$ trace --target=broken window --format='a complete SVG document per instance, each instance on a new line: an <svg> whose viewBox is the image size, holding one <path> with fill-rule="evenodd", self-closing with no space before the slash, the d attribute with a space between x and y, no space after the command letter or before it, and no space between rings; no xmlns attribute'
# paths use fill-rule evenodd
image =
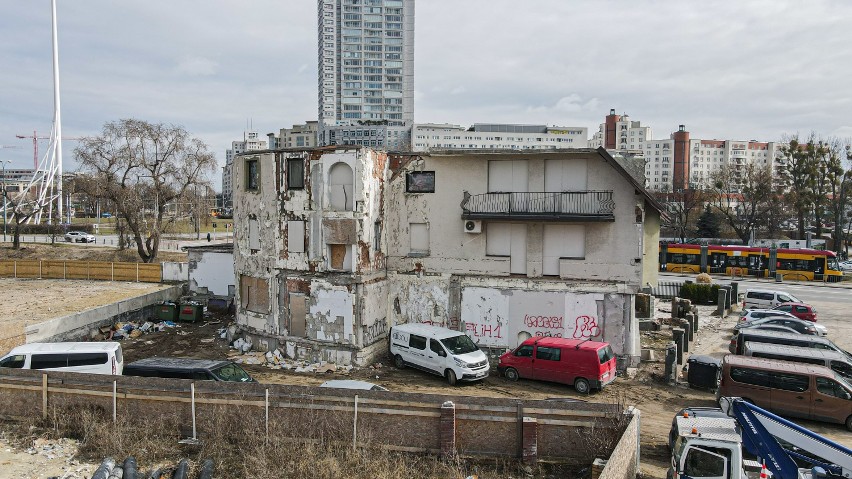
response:
<svg viewBox="0 0 852 479"><path fill-rule="evenodd" d="M288 158L286 161L287 189L303 189L305 185L305 174L304 161L300 158Z"/></svg>
<svg viewBox="0 0 852 479"><path fill-rule="evenodd" d="M269 298L268 279L253 277L245 275L240 275L240 301L241 307L249 311L268 314L269 312Z"/></svg>
<svg viewBox="0 0 852 479"><path fill-rule="evenodd" d="M328 244L329 252L329 268L337 270L351 270L352 266L351 253L351 248L345 244Z"/></svg>
<svg viewBox="0 0 852 479"><path fill-rule="evenodd" d="M245 165L246 191L257 191L259 188L259 162L256 158L252 159L246 160Z"/></svg>
<svg viewBox="0 0 852 479"><path fill-rule="evenodd" d="M410 253L417 254L429 254L429 231L427 223L409 223L410 249Z"/></svg>
<svg viewBox="0 0 852 479"><path fill-rule="evenodd" d="M406 176L406 192L411 193L435 193L435 171L422 171L414 172L409 172Z"/></svg>
<svg viewBox="0 0 852 479"><path fill-rule="evenodd" d="M347 163L339 162L332 166L329 172L329 202L332 209L340 211L352 211L354 202L354 174L352 169Z"/></svg>
<svg viewBox="0 0 852 479"><path fill-rule="evenodd" d="M287 248L290 253L305 253L305 221L287 221Z"/></svg>

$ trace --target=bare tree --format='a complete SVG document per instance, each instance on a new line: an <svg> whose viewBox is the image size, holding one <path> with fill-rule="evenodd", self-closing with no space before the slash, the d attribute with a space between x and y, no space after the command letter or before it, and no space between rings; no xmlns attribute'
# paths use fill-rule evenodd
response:
<svg viewBox="0 0 852 479"><path fill-rule="evenodd" d="M6 210L11 212L13 227L12 231L13 243L13 249L20 249L20 238L22 227L26 223L46 205L37 204L37 198L31 193L22 193L17 195L13 195L5 188L0 188L3 190L3 194L6 204Z"/></svg>
<svg viewBox="0 0 852 479"><path fill-rule="evenodd" d="M671 193L655 193L656 198L665 205L667 210L666 221L663 226L672 230L677 237L680 238L681 243L685 243L688 236L696 230L694 223L694 215L700 212L706 196L702 190L692 189L684 189Z"/></svg>
<svg viewBox="0 0 852 479"><path fill-rule="evenodd" d="M105 124L99 136L82 139L74 154L82 170L94 178L87 193L110 201L115 204L117 218L124 221L143 262L153 262L157 256L161 234L176 218L170 217L164 221L166 204L182 201L197 184L206 187L209 182L208 175L216 169L215 157L200 139L192 138L186 130L179 126L149 123L141 120L127 119Z"/></svg>
<svg viewBox="0 0 852 479"><path fill-rule="evenodd" d="M817 169L816 148L816 143L813 133L805 143L800 143L798 136L794 136L786 140L781 149L781 154L785 161L785 165L779 170L779 178L782 185L786 202L793 208L797 218L799 239L804 239L807 220L810 216L813 206L814 183Z"/></svg>
<svg viewBox="0 0 852 479"><path fill-rule="evenodd" d="M771 167L759 167L753 164L749 164L739 168L724 166L712 175L711 179L712 187L712 197L711 201L714 208L725 222L745 244L749 243L755 230L765 223L765 219L770 210L779 206L778 196L774 190L774 182Z"/></svg>

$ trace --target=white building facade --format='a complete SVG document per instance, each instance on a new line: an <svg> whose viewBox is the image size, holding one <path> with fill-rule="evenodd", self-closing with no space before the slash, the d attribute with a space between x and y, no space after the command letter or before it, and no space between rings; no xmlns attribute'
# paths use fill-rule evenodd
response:
<svg viewBox="0 0 852 479"><path fill-rule="evenodd" d="M564 127L540 125L502 124L475 124L469 128L448 124L415 124L412 129L412 150L416 152L424 152L436 150L470 150L481 149L504 150L549 150L573 148L586 148L588 144L588 129L584 127Z"/></svg>
<svg viewBox="0 0 852 479"><path fill-rule="evenodd" d="M375 147L407 150L408 144L386 143L395 140L407 140L413 122L414 108L414 0L318 0L318 91L319 119L318 144L322 146L352 144L347 142L361 132L360 141L364 142L364 129L369 138L368 142L382 142Z"/></svg>

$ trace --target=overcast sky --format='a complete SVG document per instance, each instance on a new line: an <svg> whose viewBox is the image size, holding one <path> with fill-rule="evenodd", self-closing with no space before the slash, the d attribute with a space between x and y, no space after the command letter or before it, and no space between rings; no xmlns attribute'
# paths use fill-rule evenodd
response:
<svg viewBox="0 0 852 479"><path fill-rule="evenodd" d="M622 1L588 0L418 0L416 8L415 73L415 121L469 125L476 122L522 123L588 127L592 135L611 108L653 128L654 138L666 138L683 123L694 138L777 140L786 133L852 136L849 93L852 82L852 1L765 0L715 1L650 0ZM68 137L96 135L105 122L128 118L181 125L208 144L223 166L225 149L251 125L263 135L317 116L316 29L316 0L57 0L63 135ZM13 159L12 167L32 167L32 142L15 138L15 134L48 134L52 124L53 103L50 0L0 0L0 145L21 147L0 149L0 159ZM75 169L72 159L73 141L63 142L67 170Z"/></svg>

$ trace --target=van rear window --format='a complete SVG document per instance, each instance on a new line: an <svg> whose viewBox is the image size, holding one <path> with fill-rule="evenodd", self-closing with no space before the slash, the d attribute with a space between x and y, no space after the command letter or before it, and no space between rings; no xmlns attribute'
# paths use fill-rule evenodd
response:
<svg viewBox="0 0 852 479"><path fill-rule="evenodd" d="M608 362L615 357L611 347L608 344L607 346L598 350L598 355L600 364L604 364Z"/></svg>
<svg viewBox="0 0 852 479"><path fill-rule="evenodd" d="M409 337L409 347L421 350L425 350L426 348L427 342L426 338L418 335L411 334Z"/></svg>

